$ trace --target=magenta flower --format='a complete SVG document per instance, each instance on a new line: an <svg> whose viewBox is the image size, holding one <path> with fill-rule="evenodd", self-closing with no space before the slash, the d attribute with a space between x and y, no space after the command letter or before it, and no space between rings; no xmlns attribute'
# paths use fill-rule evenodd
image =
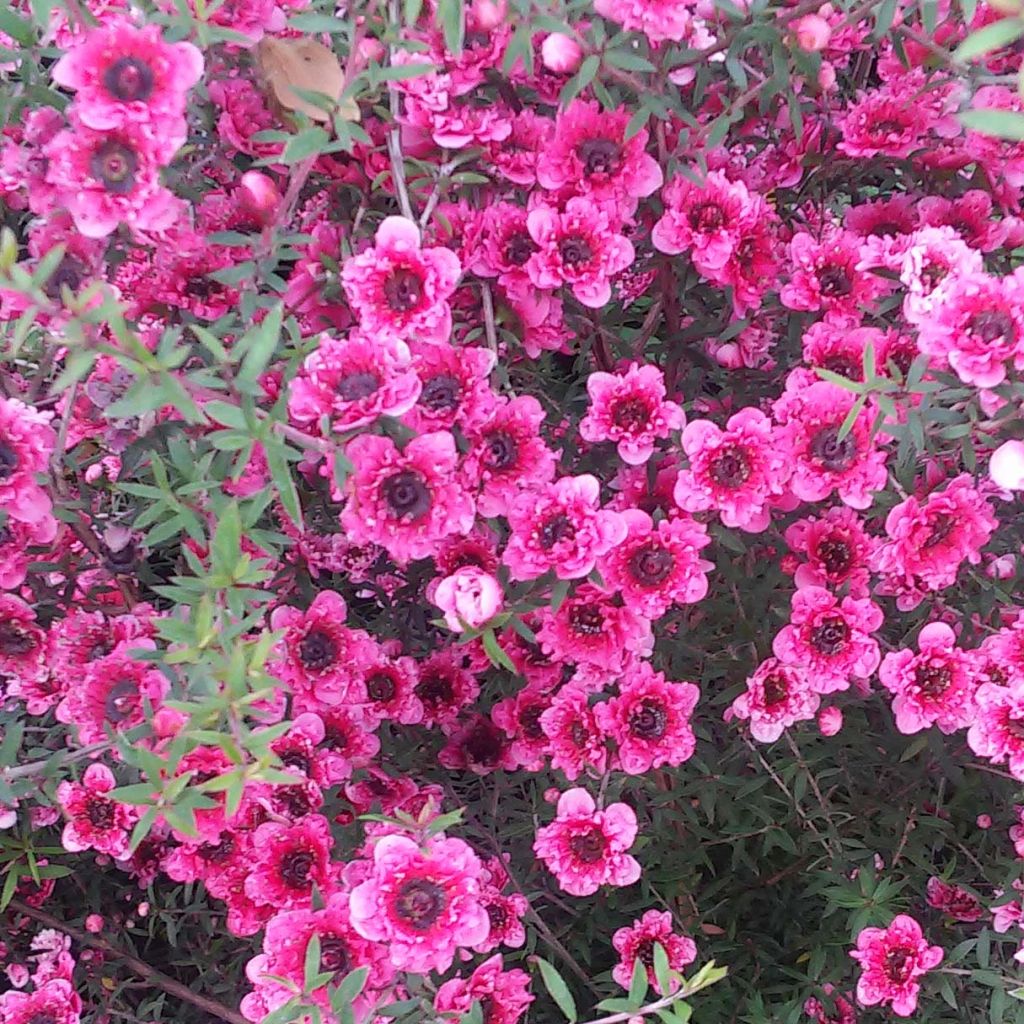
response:
<svg viewBox="0 0 1024 1024"><path fill-rule="evenodd" d="M887 478L885 453L879 449L872 435L873 412L865 406L856 416L851 429L840 438L841 429L857 398L854 394L829 382L821 381L801 390L788 392L775 402L774 411L780 425L777 434L780 448L792 471L788 488L802 501L822 501L835 491L846 505L859 509L869 508L873 500L872 491L884 489Z"/></svg>
<svg viewBox="0 0 1024 1024"><path fill-rule="evenodd" d="M944 955L941 946L929 946L918 923L908 915L897 915L887 929L863 928L857 937L857 948L849 954L860 963L861 971L857 986L857 999L863 1006L888 1005L897 1016L910 1016L916 1009L920 987L919 978L940 963Z"/></svg>
<svg viewBox="0 0 1024 1024"><path fill-rule="evenodd" d="M664 765L678 766L693 756L696 740L689 722L700 695L698 687L690 683L667 682L663 674L655 671L645 662L640 662L634 670L618 681L619 695L595 706L595 714L602 731L617 744L617 761L626 774L639 775Z"/></svg>
<svg viewBox="0 0 1024 1024"><path fill-rule="evenodd" d="M571 682L561 688L540 712L537 721L544 739L543 750L550 755L552 768L562 771L570 781L574 781L589 767L599 771L605 771L608 754L603 733L598 723L595 710L590 706L588 689ZM519 718L524 730L532 729L531 719L524 722Z"/></svg>
<svg viewBox="0 0 1024 1024"><path fill-rule="evenodd" d="M857 511L844 506L836 506L825 510L821 517L810 517L798 520L785 530L785 540L795 554L805 555L806 559L797 567L794 578L798 587L817 586L835 589L848 584L850 595L857 598L869 596L869 563L878 542L868 535Z"/></svg>
<svg viewBox="0 0 1024 1024"><path fill-rule="evenodd" d="M124 856L128 851L132 830L140 814L135 807L111 799L106 795L117 786L112 771L103 764L95 763L87 768L80 783L62 782L57 789L57 800L67 820L62 833L62 844L69 852L79 852L91 849L116 857Z"/></svg>
<svg viewBox="0 0 1024 1024"><path fill-rule="evenodd" d="M330 861L330 851L334 842L327 819L318 814L310 814L294 822L266 822L255 830L251 858L244 884L245 895L256 903L279 909L304 908L308 906L315 886L327 897L336 887L335 877L338 868Z"/></svg>
<svg viewBox="0 0 1024 1024"><path fill-rule="evenodd" d="M82 1003L70 980L60 977L55 977L37 985L31 993L12 989L0 995L0 1019L6 1024L31 1024L42 1021L54 1024L79 1024Z"/></svg>
<svg viewBox="0 0 1024 1024"><path fill-rule="evenodd" d="M384 219L375 235L375 247L346 260L342 267L341 280L350 303L359 318L361 327L368 333L391 332L404 339L414 338L426 342L447 342L451 331L451 313L448 301L461 274L461 265L455 253L444 247L421 248L420 233L416 225L403 217L391 216Z"/></svg>
<svg viewBox="0 0 1024 1024"><path fill-rule="evenodd" d="M313 426L318 432L321 418L328 417L334 430L341 433L370 424L383 415L398 417L409 411L420 396L421 382L412 365L412 357L405 343L381 332L372 338L354 331L347 339L341 340L322 336L319 347L306 358L300 372L290 384L288 402L289 418L301 426Z"/></svg>
<svg viewBox="0 0 1024 1024"><path fill-rule="evenodd" d="M0 593L0 673L16 681L15 689L20 693L24 687L43 681L50 673L49 659L51 646L46 632L37 624L35 610L18 596Z"/></svg>
<svg viewBox="0 0 1024 1024"><path fill-rule="evenodd" d="M906 649L886 654L879 668L879 680L894 695L893 708L899 732L911 735L936 723L942 732L948 734L969 726L975 719L974 693L977 685L974 680L974 658L956 646L954 631L945 623L935 622L925 626L918 635L918 655Z"/></svg>
<svg viewBox="0 0 1024 1024"><path fill-rule="evenodd" d="M707 420L692 421L682 432L682 446L690 461L689 469L679 471L674 493L676 503L690 513L716 509L724 525L750 532L762 532L770 523L770 503L784 492L790 469L769 419L757 409L747 407L729 418L725 431Z"/></svg>
<svg viewBox="0 0 1024 1024"><path fill-rule="evenodd" d="M621 25L625 30L643 32L653 45L666 41L681 42L691 34L697 8L687 0L595 0L594 8L602 16Z"/></svg>
<svg viewBox="0 0 1024 1024"><path fill-rule="evenodd" d="M418 343L414 346L413 365L421 386L416 403L405 413L404 422L417 433L452 429L457 424L465 434L476 429L492 415L498 403L497 397L490 387L488 378L496 362L495 352L483 347L455 347L445 344Z"/></svg>
<svg viewBox="0 0 1024 1024"><path fill-rule="evenodd" d="M811 586L797 590L793 596L790 622L776 636L773 643L774 654L782 663L804 668L809 675L811 687L820 694L847 689L851 678L865 680L871 676L878 666L880 659L879 644L870 634L881 628L884 618L881 609L870 598L857 599L850 597L839 599L822 588Z"/></svg>
<svg viewBox="0 0 1024 1024"><path fill-rule="evenodd" d="M347 483L348 502L341 516L341 523L349 539L355 544L379 544L399 564L430 556L439 541L454 534L464 535L472 529L475 515L474 502L459 483L456 474L458 455L453 435L439 431L417 436L401 451L390 438L362 435L351 441L345 451L355 468Z"/></svg>
<svg viewBox="0 0 1024 1024"><path fill-rule="evenodd" d="M598 559L626 537L627 527L620 513L599 508L600 484L595 477L585 474L573 477L567 476L536 490L525 492L514 499L508 511L508 519L512 532L504 553L504 561L516 581L534 579L553 569L559 579L580 579L592 571Z"/></svg>
<svg viewBox="0 0 1024 1024"><path fill-rule="evenodd" d="M419 664L418 677L413 692L423 708L422 722L429 727L438 726L446 729L453 724L465 708L473 704L481 690L474 675L464 667L464 658L461 648L455 647L436 651Z"/></svg>
<svg viewBox="0 0 1024 1024"><path fill-rule="evenodd" d="M814 719L820 704L820 695L813 686L808 671L798 665L788 665L775 658L767 658L746 681L747 690L735 699L726 713L726 718L733 717L749 721L750 734L760 742L771 743L778 739L785 730L797 722Z"/></svg>
<svg viewBox="0 0 1024 1024"><path fill-rule="evenodd" d="M916 101L913 87L886 82L880 88L860 93L857 101L851 104L838 123L843 138L838 144L838 149L849 156L859 158L883 156L902 160L920 146L927 144L927 133L930 126L927 105Z"/></svg>
<svg viewBox="0 0 1024 1024"><path fill-rule="evenodd" d="M712 542L703 524L683 515L661 520L655 525L649 514L639 509L629 508L620 513L627 526L627 536L600 560L599 565L606 585L622 594L624 601L650 620L659 619L674 604L694 604L703 599L708 591L707 572L715 566L700 556L700 551Z"/></svg>
<svg viewBox="0 0 1024 1024"><path fill-rule="evenodd" d="M515 759L518 766L530 771L539 771L549 751L549 740L543 729L541 716L553 703L544 686L533 683L529 683L514 695L498 702L491 710L491 718L511 742L509 749L510 756ZM552 726L556 733L562 732L558 724ZM593 724L593 717L587 720Z"/></svg>
<svg viewBox="0 0 1024 1024"><path fill-rule="evenodd" d="M538 249L525 266L533 284L539 289L554 289L564 285L570 287L576 299L585 306L599 309L611 300L610 278L627 268L635 259L633 244L617 231L617 226L593 200L576 196L568 201L561 213L548 206L536 206L530 212L527 219L529 233Z"/></svg>
<svg viewBox="0 0 1024 1024"><path fill-rule="evenodd" d="M398 969L418 973L448 970L460 948L476 946L486 938L490 927L488 916L479 899L482 865L467 843L454 838L433 838L423 848L404 835L388 835L375 842L371 875L353 889L350 898L351 923L359 934L372 941L386 943L391 963Z"/></svg>
<svg viewBox="0 0 1024 1024"><path fill-rule="evenodd" d="M682 409L675 403L665 399L664 375L657 366L632 363L625 372L613 374L601 372L592 372L586 382L591 406L579 426L581 438L591 443L616 442L619 457L629 465L641 465L651 457L657 440L669 437L672 431L681 429L685 421Z"/></svg>
<svg viewBox="0 0 1024 1024"><path fill-rule="evenodd" d="M649 982L660 995L670 994L662 991L654 970L654 946L659 943L665 951L669 969L680 972L697 958L696 944L689 936L676 934L673 928L672 914L668 911L647 910L632 926L618 929L612 937L613 946L619 954L619 962L612 970L612 978L624 988L630 989L635 966L638 960L645 965Z"/></svg>
<svg viewBox="0 0 1024 1024"><path fill-rule="evenodd" d="M1006 764L1011 775L1016 779L1024 781L1024 679L1016 678L1004 686L993 683L983 683L975 693L976 717L968 732L968 744L973 752L995 764Z"/></svg>
<svg viewBox="0 0 1024 1024"><path fill-rule="evenodd" d="M563 793L558 800L556 820L538 830L533 850L555 876L562 890L574 896L590 896L605 884L620 887L631 885L640 878L640 863L627 853L636 838L637 822L635 812L625 803L614 803L599 811L592 797L583 788L574 788Z"/></svg>
<svg viewBox="0 0 1024 1024"><path fill-rule="evenodd" d="M503 970L502 956L496 954L478 966L467 980L458 976L439 986L434 999L434 1008L443 1020L456 1022L478 1002L483 1009L483 1024L516 1024L535 998L529 991L530 977L526 972L518 969Z"/></svg>
<svg viewBox="0 0 1024 1024"><path fill-rule="evenodd" d="M986 915L986 911L977 897L958 885L947 883L937 876L932 876L928 881L926 889L926 901L928 905L943 912L957 921L971 923L980 920Z"/></svg>
<svg viewBox="0 0 1024 1024"><path fill-rule="evenodd" d="M152 25L137 28L122 18L112 18L87 33L83 41L62 56L53 67L51 74L55 84L76 92L75 111L82 124L91 129L107 131L128 127L134 123L146 123L158 128L161 149L160 162L168 162L185 140L186 132L184 113L187 93L200 79L204 65L202 53L189 42L168 43L162 40L160 26Z"/></svg>
<svg viewBox="0 0 1024 1024"><path fill-rule="evenodd" d="M56 442L56 436L50 425L52 413L42 413L14 398L2 398L0 402L0 509L13 519L30 524L36 523L50 514L51 504L49 497L36 481L36 474L45 473Z"/></svg>

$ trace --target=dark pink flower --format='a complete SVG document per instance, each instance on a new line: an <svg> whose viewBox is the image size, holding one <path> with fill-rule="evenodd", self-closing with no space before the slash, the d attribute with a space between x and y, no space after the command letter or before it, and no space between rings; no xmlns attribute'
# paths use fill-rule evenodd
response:
<svg viewBox="0 0 1024 1024"><path fill-rule="evenodd" d="M488 378L496 362L495 353L486 348L473 346L458 348L445 344L418 343L414 346L413 365L421 386L417 401L404 415L404 422L418 433L451 429L457 425L465 434L475 430L492 415L498 403L497 397L490 387Z"/></svg>
<svg viewBox="0 0 1024 1024"><path fill-rule="evenodd" d="M674 402L665 399L664 374L657 366L632 363L625 372L613 374L601 372L592 372L586 383L591 406L579 426L580 436L590 443L615 442L620 459L631 465L641 465L651 457L657 440L668 438L672 432L681 429L685 421L682 409Z"/></svg>
<svg viewBox="0 0 1024 1024"><path fill-rule="evenodd" d="M431 970L446 972L460 947L473 947L486 939L490 926L488 916L479 899L482 865L467 843L455 838L434 838L422 847L406 836L388 835L375 842L371 875L352 891L350 899L351 921L357 932L372 941L386 943L391 963L399 969L421 974Z"/></svg>
<svg viewBox="0 0 1024 1024"><path fill-rule="evenodd" d="M0 673L24 684L40 681L50 674L49 659L50 646L47 634L36 622L36 614L30 605L14 595L0 594Z"/></svg>
<svg viewBox="0 0 1024 1024"><path fill-rule="evenodd" d="M807 558L796 569L794 577L797 587L816 586L837 589L848 584L851 597L868 597L870 576L868 565L877 544L876 540L867 534L861 518L856 511L844 506L837 506L825 510L820 517L808 517L797 521L786 529L785 538L792 551Z"/></svg>
<svg viewBox="0 0 1024 1024"><path fill-rule="evenodd" d="M917 922L907 915L897 915L887 929L864 927L857 936L857 947L850 955L860 963L861 971L857 986L857 999L863 1006L888 1005L897 1016L909 1016L915 1011L920 987L919 978L940 963L944 955L941 947L928 945Z"/></svg>
<svg viewBox="0 0 1024 1024"><path fill-rule="evenodd" d="M434 1008L441 1016L442 1020L457 1021L478 1002L482 1011L483 1024L516 1024L535 997L529 992L530 976L520 969L503 970L502 956L494 955L476 968L468 979L456 977L439 986L434 999Z"/></svg>
<svg viewBox="0 0 1024 1024"><path fill-rule="evenodd" d="M979 899L963 888L954 884L947 883L937 876L933 876L928 879L926 894L926 901L928 905L945 913L957 921L971 923L982 919L986 912Z"/></svg>
<svg viewBox="0 0 1024 1024"><path fill-rule="evenodd" d="M345 451L355 468L348 481L347 491L349 499L341 516L341 523L349 539L356 544L380 544L399 565L431 555L439 541L454 534L465 535L472 528L474 520L474 501L458 482L456 475L458 455L453 436L444 430L417 436L400 451L390 438L362 434L349 443Z"/></svg>
<svg viewBox="0 0 1024 1024"><path fill-rule="evenodd" d="M637 822L635 812L625 803L613 803L599 811L592 797L583 788L574 788L563 793L558 800L556 820L538 830L533 850L556 877L561 888L573 896L590 896L605 884L619 887L631 885L639 879L641 871L640 864L627 852L636 838Z"/></svg>
<svg viewBox="0 0 1024 1024"><path fill-rule="evenodd" d="M42 413L14 398L2 398L0 402L0 509L13 519L30 524L36 523L50 514L51 504L49 497L36 481L36 474L45 473L56 442L56 436L50 425L52 413Z"/></svg>
<svg viewBox="0 0 1024 1024"><path fill-rule="evenodd" d="M0 995L0 1020L7 1024L79 1024L82 1004L70 981L63 978L53 978L36 987L31 993L11 989Z"/></svg>
<svg viewBox="0 0 1024 1024"><path fill-rule="evenodd" d="M778 739L786 729L797 722L813 719L820 704L820 695L812 684L808 671L801 666L785 664L776 658L767 658L746 681L747 690L735 699L725 716L749 721L750 734L760 742L771 743Z"/></svg>
<svg viewBox="0 0 1024 1024"><path fill-rule="evenodd" d="M843 139L838 144L838 149L849 156L860 158L880 156L902 159L925 143L930 119L925 105L914 101L913 91L905 88L894 88L892 83L886 83L879 88L861 93L838 122Z"/></svg>
<svg viewBox="0 0 1024 1024"><path fill-rule="evenodd" d="M550 754L552 767L561 770L571 782L589 767L603 772L608 761L604 735L598 724L595 710L590 706L587 688L570 683L564 686L541 712L538 721L546 742L546 750Z"/></svg>
<svg viewBox="0 0 1024 1024"><path fill-rule="evenodd" d="M546 688L535 683L529 683L514 695L498 702L492 709L491 718L511 742L509 752L519 766L528 771L536 771L541 768L549 751L549 740L543 728L541 716L552 704L552 699L548 694ZM557 724L552 727L557 733L561 729ZM586 720L592 726L592 717Z"/></svg>
<svg viewBox="0 0 1024 1024"><path fill-rule="evenodd" d="M342 284L364 330L372 335L385 330L405 339L415 338L420 341L447 342L451 329L451 313L448 301L461 273L460 261L453 251L444 247L421 248L419 228L404 217L391 216L384 219L375 235L375 247L346 260L341 271Z"/></svg>
<svg viewBox="0 0 1024 1024"><path fill-rule="evenodd" d="M696 943L688 936L674 932L672 914L668 911L647 910L632 926L618 929L612 937L613 946L619 954L619 961L612 971L612 978L624 988L630 989L637 960L645 966L649 982L660 995L671 994L662 991L654 969L655 959L655 946L660 945L665 952L669 970L680 972L697 958Z"/></svg>
<svg viewBox="0 0 1024 1024"><path fill-rule="evenodd" d="M447 728L456 720L465 708L473 703L479 694L479 685L473 675L464 666L464 657L459 647L435 652L419 664L418 679L412 691L423 707L423 725Z"/></svg>
<svg viewBox="0 0 1024 1024"><path fill-rule="evenodd" d="M69 852L79 852L91 849L117 857L127 854L132 830L139 817L139 812L135 807L110 799L107 795L117 784L109 768L96 762L87 768L80 783L62 781L57 788L57 800L67 820L62 833L62 844Z"/></svg>
<svg viewBox="0 0 1024 1024"><path fill-rule="evenodd" d="M976 717L968 732L968 744L974 753L996 764L1006 763L1011 775L1016 779L1024 781L1024 679L1018 678L1003 686L989 682L983 683L975 693Z"/></svg>
<svg viewBox="0 0 1024 1024"><path fill-rule="evenodd" d="M621 769L628 774L639 775L664 765L677 766L692 757L696 741L689 721L700 695L698 687L690 683L667 682L663 674L652 670L648 664L641 662L633 671L618 680L618 695L595 706L595 714L602 731L617 745L616 758Z"/></svg>
<svg viewBox="0 0 1024 1024"><path fill-rule="evenodd" d="M328 820L319 814L310 814L297 821L289 823L269 822L260 825L255 831L250 863L244 885L246 895L256 903L279 909L305 908L309 903L315 885L324 896L329 895L335 887L336 867L329 861L333 841Z"/></svg>

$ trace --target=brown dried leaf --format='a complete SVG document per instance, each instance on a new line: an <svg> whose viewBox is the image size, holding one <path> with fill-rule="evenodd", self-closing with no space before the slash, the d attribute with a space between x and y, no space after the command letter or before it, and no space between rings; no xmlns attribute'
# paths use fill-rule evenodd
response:
<svg viewBox="0 0 1024 1024"><path fill-rule="evenodd" d="M319 122L330 122L330 114L297 95L294 89L319 92L338 100L344 88L344 73L336 56L332 50L315 40L307 38L281 39L264 36L255 48L255 58L258 71L269 99L285 111L298 111Z"/></svg>

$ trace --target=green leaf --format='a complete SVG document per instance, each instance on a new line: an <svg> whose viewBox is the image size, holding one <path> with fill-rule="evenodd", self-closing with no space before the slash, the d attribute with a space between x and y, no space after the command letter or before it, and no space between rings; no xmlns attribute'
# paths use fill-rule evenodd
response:
<svg viewBox="0 0 1024 1024"><path fill-rule="evenodd" d="M481 635L484 648L491 662L495 667L504 669L514 675L518 673L514 664L498 643L493 629L487 629Z"/></svg>
<svg viewBox="0 0 1024 1024"><path fill-rule="evenodd" d="M626 50L614 50L604 53L604 61L614 67L629 71L653 72L656 70L653 64L645 58Z"/></svg>
<svg viewBox="0 0 1024 1024"><path fill-rule="evenodd" d="M664 996L672 991L674 987L667 952L659 941L654 946L653 952L654 956L654 970L660 991Z"/></svg>
<svg viewBox="0 0 1024 1024"><path fill-rule="evenodd" d="M298 163L322 152L328 144L330 139L326 131L318 127L310 127L292 137L286 145L279 159L281 163L290 164Z"/></svg>
<svg viewBox="0 0 1024 1024"><path fill-rule="evenodd" d="M985 134L1014 141L1024 141L1024 114L1015 111L990 109L991 110L968 110L959 114L959 119L966 128Z"/></svg>
<svg viewBox="0 0 1024 1024"><path fill-rule="evenodd" d="M1024 35L1024 19L1016 17L1009 17L985 26L966 37L953 53L953 58L959 62L964 63L1009 45Z"/></svg>
<svg viewBox="0 0 1024 1024"><path fill-rule="evenodd" d="M465 26L465 8L462 0L438 0L436 11L436 19L443 31L446 49L454 56L459 56L462 52L464 42Z"/></svg>
<svg viewBox="0 0 1024 1024"><path fill-rule="evenodd" d="M544 984L548 992L565 1017L569 1024L575 1024L578 1015L574 999L565 982L555 967L542 957L534 956L533 959L540 970Z"/></svg>
<svg viewBox="0 0 1024 1024"><path fill-rule="evenodd" d="M314 979L320 973L321 951L320 936L314 932L307 943L304 959L304 989L307 994L313 991L317 987L314 983Z"/></svg>
<svg viewBox="0 0 1024 1024"><path fill-rule="evenodd" d="M647 969L641 958L637 957L634 961L633 970L628 995L628 999L634 1008L638 1008L642 1006L649 987Z"/></svg>

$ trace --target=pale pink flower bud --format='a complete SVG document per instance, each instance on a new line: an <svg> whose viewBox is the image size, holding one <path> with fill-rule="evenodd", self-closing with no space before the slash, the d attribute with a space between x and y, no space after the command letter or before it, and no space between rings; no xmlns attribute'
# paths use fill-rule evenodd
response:
<svg viewBox="0 0 1024 1024"><path fill-rule="evenodd" d="M831 29L826 19L816 14L809 14L795 21L793 28L797 42L801 49L811 52L821 51L828 44L831 34Z"/></svg>
<svg viewBox="0 0 1024 1024"><path fill-rule="evenodd" d="M986 814L979 814L976 819L976 824L979 829L987 829L991 827L992 823L992 819L990 815Z"/></svg>
<svg viewBox="0 0 1024 1024"><path fill-rule="evenodd" d="M173 738L187 722L187 716L176 710L168 707L161 707L153 714L152 725L155 735L162 739Z"/></svg>
<svg viewBox="0 0 1024 1024"><path fill-rule="evenodd" d="M493 576L474 566L466 566L440 581L433 595L434 602L444 612L447 625L455 632L460 632L467 626L474 628L480 627L501 610L503 603L503 592L501 586Z"/></svg>
<svg viewBox="0 0 1024 1024"><path fill-rule="evenodd" d="M269 176L257 171L248 171L241 177L240 188L240 201L244 208L262 225L267 225L274 220L281 202L281 194L275 182Z"/></svg>
<svg viewBox="0 0 1024 1024"><path fill-rule="evenodd" d="M830 90L835 86L837 75L834 67L829 61L824 61L821 66L818 73L818 85L821 90L826 92Z"/></svg>
<svg viewBox="0 0 1024 1024"><path fill-rule="evenodd" d="M85 920L85 927L87 931L93 934L98 934L103 930L104 924L104 918L98 914L89 914Z"/></svg>
<svg viewBox="0 0 1024 1024"><path fill-rule="evenodd" d="M138 905L137 910L139 917L143 918L147 917L150 910L150 905L148 901L143 901Z"/></svg>
<svg viewBox="0 0 1024 1024"><path fill-rule="evenodd" d="M541 58L544 65L549 71L560 74L572 74L580 67L583 55L581 47L570 37L557 33L552 33L545 38L541 47Z"/></svg>
<svg viewBox="0 0 1024 1024"><path fill-rule="evenodd" d="M16 824L18 815L16 806L0 804L0 830L7 829Z"/></svg>
<svg viewBox="0 0 1024 1024"><path fill-rule="evenodd" d="M6 972L12 988L19 989L25 987L30 979L30 973L27 967L22 964L11 964L6 967Z"/></svg>
<svg viewBox="0 0 1024 1024"><path fill-rule="evenodd" d="M375 61L380 62L384 57L386 52L382 43L377 39L370 37L365 37L360 42L358 50L360 58L365 62Z"/></svg>
<svg viewBox="0 0 1024 1024"><path fill-rule="evenodd" d="M477 27L486 31L492 30L499 26L505 19L507 11L507 5L506 0L473 0L470 12L470 18Z"/></svg>
<svg viewBox="0 0 1024 1024"><path fill-rule="evenodd" d="M818 717L818 724L820 731L824 736L829 737L836 735L841 729L843 724L843 712L837 707L827 707L820 711Z"/></svg>
<svg viewBox="0 0 1024 1024"><path fill-rule="evenodd" d="M1001 445L991 456L989 464L989 475L993 482L998 486L1007 490L1024 490L1024 442L1017 440L1010 440Z"/></svg>

